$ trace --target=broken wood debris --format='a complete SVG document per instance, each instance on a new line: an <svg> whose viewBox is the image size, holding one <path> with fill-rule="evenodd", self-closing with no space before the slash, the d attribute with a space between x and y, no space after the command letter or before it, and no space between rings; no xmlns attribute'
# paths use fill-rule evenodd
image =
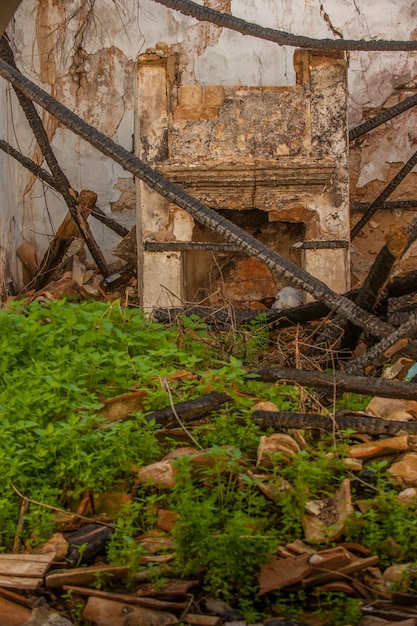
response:
<svg viewBox="0 0 417 626"><path fill-rule="evenodd" d="M403 255L408 243L408 237L404 229L397 226L392 226L385 237L386 243L377 256L372 266L355 299L357 305L368 311L372 311L380 297L397 261ZM347 322L340 344L340 351L353 353L356 347L363 329Z"/></svg>
<svg viewBox="0 0 417 626"><path fill-rule="evenodd" d="M363 558L355 556L352 552L341 546L316 552L306 546L303 552L283 558L273 558L261 569L260 578L260 589L259 593L261 596L277 589L288 588L294 589L321 585L331 580L351 580L354 573L359 572L377 564L379 557L367 557Z"/></svg>

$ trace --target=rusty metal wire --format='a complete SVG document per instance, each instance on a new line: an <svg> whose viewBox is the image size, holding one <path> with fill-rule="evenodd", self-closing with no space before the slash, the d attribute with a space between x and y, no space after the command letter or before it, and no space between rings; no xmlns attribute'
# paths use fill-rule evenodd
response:
<svg viewBox="0 0 417 626"><path fill-rule="evenodd" d="M206 21L221 27L227 28L243 34L274 42L279 44L301 48L353 51L404 51L417 50L417 41L361 40L348 40L316 39L308 37L295 35L286 32L260 26L237 17L217 11L211 8L199 5L189 0L153 0L164 6L178 11L185 15L195 18L201 21Z"/></svg>

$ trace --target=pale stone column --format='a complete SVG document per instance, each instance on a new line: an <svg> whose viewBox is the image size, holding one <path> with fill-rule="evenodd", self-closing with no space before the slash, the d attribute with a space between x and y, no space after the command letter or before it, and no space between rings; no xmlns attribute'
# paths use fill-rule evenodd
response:
<svg viewBox="0 0 417 626"><path fill-rule="evenodd" d="M321 241L330 240L349 242L349 209L348 140L347 103L347 63L342 52L330 52L308 51L308 67L310 94L311 154L320 159L331 158L335 164L335 171L328 184L307 207L314 210L318 217L318 228ZM310 247L303 251L303 266L305 270L324 281L330 288L340 293L346 292L350 287L350 263L349 246L332 249ZM304 66L307 60L305 52L300 52L300 56Z"/></svg>
<svg viewBox="0 0 417 626"><path fill-rule="evenodd" d="M138 253L138 286L141 297L141 304L145 311L150 311L156 306L178 306L182 298L182 253L177 251L163 252L145 251L145 241L168 241L176 239L173 229L172 205L141 181L137 179L137 231ZM168 144L171 86L173 78L174 57L163 50L158 49L138 56L137 65L136 117L135 130L135 154L153 167L157 167L169 158L169 148Z"/></svg>

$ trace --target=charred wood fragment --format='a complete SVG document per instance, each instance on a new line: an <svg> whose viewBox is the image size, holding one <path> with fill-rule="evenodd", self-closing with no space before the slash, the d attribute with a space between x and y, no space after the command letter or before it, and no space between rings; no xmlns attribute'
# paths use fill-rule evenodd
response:
<svg viewBox="0 0 417 626"><path fill-rule="evenodd" d="M176 404L174 406L176 414L184 421L189 421L198 419L222 407L228 403L233 403L232 397L225 393L214 392L201 397ZM161 424L165 425L172 421L174 416L171 406L147 414L145 417L148 421L154 420L157 424Z"/></svg>
<svg viewBox="0 0 417 626"><path fill-rule="evenodd" d="M393 298L400 297L406 295L417 292L417 270L414 270L402 276L393 278L388 284L386 288L386 296L384 297Z"/></svg>
<svg viewBox="0 0 417 626"><path fill-rule="evenodd" d="M99 524L88 524L83 526L78 530L67 536L66 540L69 545L67 556L66 558L68 563L73 566L79 566L92 560L97 555L103 551L107 541L113 532L113 529Z"/></svg>
<svg viewBox="0 0 417 626"><path fill-rule="evenodd" d="M356 304L367 311L372 311L381 295L397 261L400 259L408 245L408 237L405 230L397 226L393 226L386 235L386 243L377 256L366 278L355 299ZM362 333L362 329L354 324L347 322L341 342L340 347L341 357L354 351Z"/></svg>

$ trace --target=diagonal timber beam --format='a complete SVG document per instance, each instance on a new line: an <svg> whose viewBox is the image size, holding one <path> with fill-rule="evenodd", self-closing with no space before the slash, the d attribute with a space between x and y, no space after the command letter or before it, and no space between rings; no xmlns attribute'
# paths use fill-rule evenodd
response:
<svg viewBox="0 0 417 626"><path fill-rule="evenodd" d="M392 333L394 329L391 325L383 322L375 316L364 311L347 298L336 293L324 283L289 261L262 243L216 212L188 194L179 186L173 183L135 156L90 125L5 62L0 59L0 75L11 83L14 87L39 104L68 128L127 170L169 201L182 208L192 215L195 220L221 235L225 240L238 245L240 249L250 256L255 256L274 272L281 276L293 286L304 290L346 319L355 323L375 335L384 337Z"/></svg>

